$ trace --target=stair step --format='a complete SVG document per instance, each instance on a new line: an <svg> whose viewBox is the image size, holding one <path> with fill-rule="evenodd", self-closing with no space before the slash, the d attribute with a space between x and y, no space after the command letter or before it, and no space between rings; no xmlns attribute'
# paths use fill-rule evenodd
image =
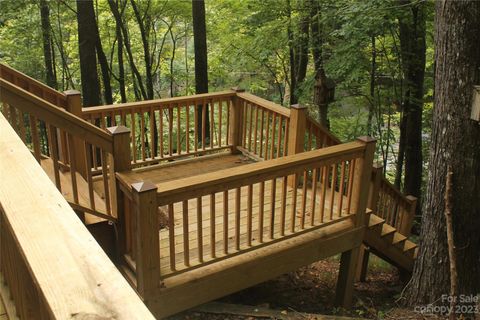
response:
<svg viewBox="0 0 480 320"><path fill-rule="evenodd" d="M393 240L396 230L395 228L387 224L383 224L381 233L381 237L385 239L389 242L391 243Z"/></svg>
<svg viewBox="0 0 480 320"><path fill-rule="evenodd" d="M406 240L404 246L403 251L408 255L413 258L415 257L417 252L418 246L414 243L409 240Z"/></svg>
<svg viewBox="0 0 480 320"><path fill-rule="evenodd" d="M385 220L379 217L374 214L370 214L368 226L368 228L374 231L375 232L380 233L380 232L382 229L382 227L385 222Z"/></svg>
<svg viewBox="0 0 480 320"><path fill-rule="evenodd" d="M407 239L405 236L397 232L395 232L395 233L393 236L392 244L399 248L399 249L403 249L404 248L404 244Z"/></svg>

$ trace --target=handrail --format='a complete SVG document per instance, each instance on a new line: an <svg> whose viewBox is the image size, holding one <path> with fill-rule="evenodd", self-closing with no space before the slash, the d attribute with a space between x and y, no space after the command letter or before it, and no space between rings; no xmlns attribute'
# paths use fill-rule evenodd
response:
<svg viewBox="0 0 480 320"><path fill-rule="evenodd" d="M164 204L181 200L187 196L194 197L220 191L226 188L235 188L242 184L249 183L251 184L273 178L279 171L284 175L288 175L301 170L306 167L316 165L328 165L335 162L339 162L358 157L362 155L365 149L365 145L357 140L352 142L327 148L320 149L284 157L265 162L260 162L234 168L227 169L177 180L176 179L175 184L169 183L162 183L158 185L157 198L158 205L164 205Z"/></svg>
<svg viewBox="0 0 480 320"><path fill-rule="evenodd" d="M282 115L286 117L290 117L290 111L289 109L275 103L259 97L247 92L238 92L237 95L238 97L247 101L268 109L274 112Z"/></svg>
<svg viewBox="0 0 480 320"><path fill-rule="evenodd" d="M78 218L60 193L59 193L4 117L0 113L0 171L2 183L0 187L0 206L1 228L0 266L7 283L10 287L19 317L23 319L39 318L68 319L75 317L87 317L107 319L155 319Z"/></svg>
<svg viewBox="0 0 480 320"><path fill-rule="evenodd" d="M64 130L72 135L79 136L101 148L109 152L112 152L112 138L111 134L56 106L9 82L0 78L1 100L6 103L14 106L24 112L30 113L36 117Z"/></svg>
<svg viewBox="0 0 480 320"><path fill-rule="evenodd" d="M67 98L65 94L54 89L37 80L22 73L6 65L7 64L0 63L0 78L1 78L15 85L20 87L41 98L59 107L65 108L67 105Z"/></svg>
<svg viewBox="0 0 480 320"><path fill-rule="evenodd" d="M171 104L179 104L194 100L200 101L205 99L220 98L225 98L230 97L235 95L234 91L228 90L224 91L186 96L158 99L148 100L135 102L123 103L107 105L88 107L82 108L83 115L87 118L92 115L101 114L107 114L112 111L117 111L141 109L145 109L156 106L160 105Z"/></svg>

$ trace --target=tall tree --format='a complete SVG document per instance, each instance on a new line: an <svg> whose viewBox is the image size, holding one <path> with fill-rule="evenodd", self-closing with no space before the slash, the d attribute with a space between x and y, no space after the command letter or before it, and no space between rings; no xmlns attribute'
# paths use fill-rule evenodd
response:
<svg viewBox="0 0 480 320"><path fill-rule="evenodd" d="M458 293L467 295L480 293L480 238L478 234L480 227L480 179L480 126L470 119L473 86L480 84L480 1L437 1L435 10L436 43L435 60L435 93L432 138L430 149L429 176L426 193L422 223L420 253L415 264L408 292L408 301L412 304L423 304L441 301L441 295L449 292L449 261L444 213L445 209L445 191L447 167L451 167L453 172L452 205L454 241L457 251Z"/></svg>
<svg viewBox="0 0 480 320"><path fill-rule="evenodd" d="M57 82L54 70L54 50L52 44L53 43L51 35L50 14L50 10L48 4L46 0L40 0L40 6L41 22L43 42L43 50L45 66L46 74L46 83L51 87L57 89Z"/></svg>
<svg viewBox="0 0 480 320"><path fill-rule="evenodd" d="M98 31L95 20L95 14L92 0L77 0L77 11L78 33L80 64L83 102L83 106L92 106L101 104L101 100L100 85L97 70L97 62L96 53L97 37Z"/></svg>
<svg viewBox="0 0 480 320"><path fill-rule="evenodd" d="M194 41L195 63L195 86L197 94L206 93L208 92L208 75L207 52L206 27L205 16L205 5L204 0L192 0L192 7L193 29ZM210 126L209 117L206 115L205 133L206 139L209 139ZM199 119L202 119L202 107L197 105ZM202 127L202 121L198 121L198 132L203 132ZM197 138L201 141L201 134L199 134ZM206 109L206 114L208 115L208 106Z"/></svg>
<svg viewBox="0 0 480 320"><path fill-rule="evenodd" d="M414 3L409 0L399 0L404 9L401 12L399 19L400 50L402 61L402 69L405 81L405 86L403 102L403 117L401 127L401 150L405 157L405 175L404 192L421 199L422 170L423 166L422 147L422 119L426 50L426 19L425 2L420 2ZM421 212L421 207L419 204L417 213ZM400 152L400 157L404 156Z"/></svg>

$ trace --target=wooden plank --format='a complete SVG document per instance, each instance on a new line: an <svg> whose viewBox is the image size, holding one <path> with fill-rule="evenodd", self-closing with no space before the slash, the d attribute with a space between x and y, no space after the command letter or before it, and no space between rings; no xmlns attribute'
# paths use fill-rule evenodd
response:
<svg viewBox="0 0 480 320"><path fill-rule="evenodd" d="M52 317L60 319L71 318L71 314L90 314L98 317L124 319L153 319L151 314L134 291L125 280L73 211L25 146L8 124L4 116L0 116L0 172L10 173L2 176L3 187L0 187L0 201L9 228L15 232L16 245L22 249L22 254L28 264L28 269Z"/></svg>

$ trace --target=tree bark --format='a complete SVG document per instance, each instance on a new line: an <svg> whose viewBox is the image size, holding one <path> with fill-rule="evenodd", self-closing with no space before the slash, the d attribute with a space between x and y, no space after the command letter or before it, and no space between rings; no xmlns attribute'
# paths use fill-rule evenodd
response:
<svg viewBox="0 0 480 320"><path fill-rule="evenodd" d="M51 36L50 13L48 3L44 0L40 0L41 25L42 29L43 44L44 62L45 62L46 80L47 85L57 90L57 82L56 77L54 71L54 55Z"/></svg>
<svg viewBox="0 0 480 320"><path fill-rule="evenodd" d="M425 65L426 44L425 40L426 36L425 2L421 2L413 5L409 0L401 0L400 4L411 4L404 9L399 19L400 43L401 50L402 64L406 85L404 100L404 122L405 146L405 170L404 193L410 195L417 197L421 203L421 191L423 166L422 147L422 120ZM417 215L421 215L421 205L417 205Z"/></svg>
<svg viewBox="0 0 480 320"><path fill-rule="evenodd" d="M97 70L96 48L97 36L96 37L98 31L96 26L94 9L92 0L77 0L77 11L78 33L80 64L83 104L85 106L91 106L100 105L101 103L100 85Z"/></svg>
<svg viewBox="0 0 480 320"><path fill-rule="evenodd" d="M206 27L205 16L205 5L204 0L192 0L193 33L194 37L195 67L195 86L197 94L208 93L208 75L207 52ZM206 108L205 138L208 140L210 137L210 126L208 112L208 105ZM198 121L198 127L197 129L200 134L198 136L199 141L202 141L202 121ZM202 119L202 107L197 105L198 119Z"/></svg>
<svg viewBox="0 0 480 320"><path fill-rule="evenodd" d="M441 301L441 295L449 293L449 261L444 212L446 207L444 198L446 181L447 167L451 167L454 173L451 192L452 196L453 230L454 241L457 248L458 270L458 294L475 295L480 292L480 239L478 235L480 228L480 144L480 126L469 118L471 110L473 86L480 84L480 1L437 1L436 6L435 23L436 27L435 76L435 104L430 152L429 174L422 221L420 252L414 267L412 279L407 294L407 302L411 305L422 305L436 301Z"/></svg>

